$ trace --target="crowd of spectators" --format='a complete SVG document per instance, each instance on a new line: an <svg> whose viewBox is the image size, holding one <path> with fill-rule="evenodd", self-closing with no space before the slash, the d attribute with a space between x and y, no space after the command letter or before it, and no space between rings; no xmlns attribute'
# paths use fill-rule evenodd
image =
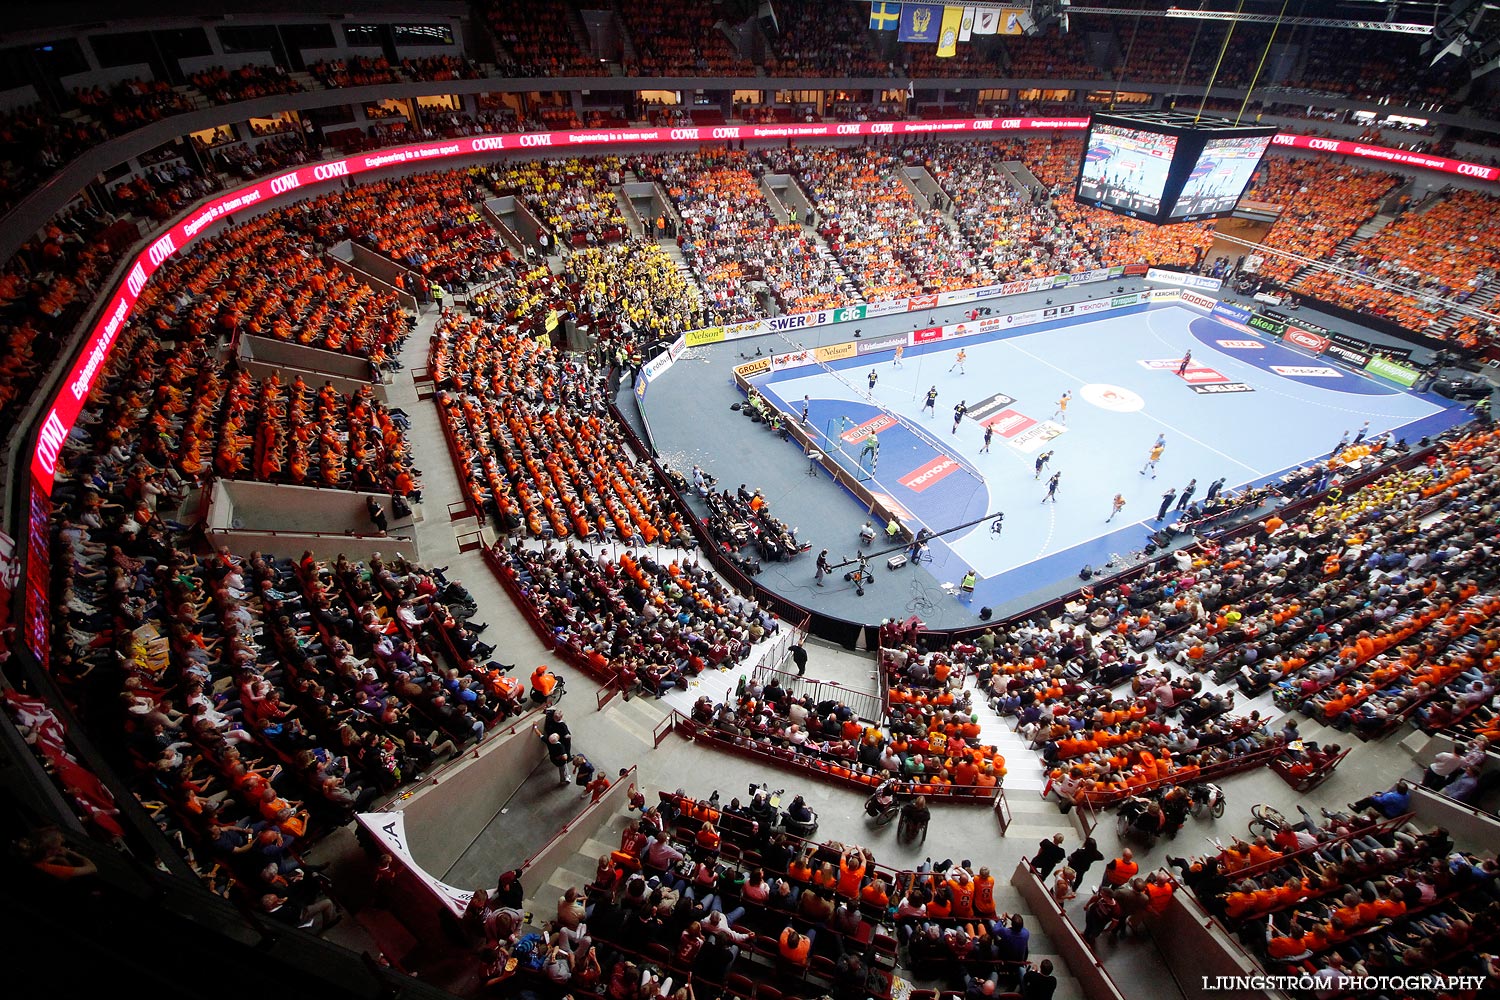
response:
<svg viewBox="0 0 1500 1000"><path fill-rule="evenodd" d="M1448 59L1436 64L1430 55L1422 55L1423 40L1420 36L1402 35L1382 37L1378 51L1369 45L1367 33L1358 30L1330 28L1326 30L1304 31L1298 40L1305 49L1300 71L1279 82L1281 86L1315 92L1340 94L1368 101L1402 100L1417 104L1446 100L1468 83L1468 72L1461 59Z"/></svg>
<svg viewBox="0 0 1500 1000"><path fill-rule="evenodd" d="M577 306L577 319L598 336L600 349L606 353L668 343L684 332L705 326L710 317L696 284L653 238L632 236L623 241L605 246L588 247L565 258L562 278L570 284Z"/></svg>
<svg viewBox="0 0 1500 1000"><path fill-rule="evenodd" d="M274 918L320 932L339 919L321 880L300 855L320 829L343 824L355 813L484 735L486 726L520 710L519 699L497 691L486 647L437 597L448 586L441 573L400 559L320 562L308 551L298 560L193 550L164 504L180 497L184 482L142 456L119 456L106 434L88 435L53 493L59 596L55 614L55 676L133 791L212 888Z"/></svg>
<svg viewBox="0 0 1500 1000"><path fill-rule="evenodd" d="M1006 159L1019 159L1025 152L1018 144L940 144L906 147L902 153L910 163L924 165L953 204L953 214L964 236L979 249L983 262L998 282L1087 270L1101 265L1087 233L1079 233L1066 226L1044 191L1021 188L1001 165Z"/></svg>
<svg viewBox="0 0 1500 1000"><path fill-rule="evenodd" d="M751 285L762 282L786 314L849 305L853 300L846 276L824 248L794 220L780 221L761 187L764 163L742 152L704 150L699 153L648 157L634 162L637 173L662 183L683 223L678 241L706 295L707 304L718 321L733 322L759 317L764 311Z"/></svg>
<svg viewBox="0 0 1500 1000"><path fill-rule="evenodd" d="M1104 76L1102 71L1089 60L1083 36L1081 32L1070 32L1065 34L1028 36L1008 35L1003 39L1005 58L1005 75L1019 79L1051 79L1055 78L1094 79Z"/></svg>
<svg viewBox="0 0 1500 1000"><path fill-rule="evenodd" d="M625 61L626 75L649 77L696 76L754 76L754 66L735 52L726 36L715 27L718 18L715 8L707 4L623 4L620 8L621 19L634 47L635 59Z"/></svg>
<svg viewBox="0 0 1500 1000"><path fill-rule="evenodd" d="M348 237L410 270L425 281L462 289L471 283L489 281L505 272L514 255L480 213L482 172L478 167L467 170L451 170L354 186L304 204L296 219L299 229L326 246Z"/></svg>
<svg viewBox="0 0 1500 1000"><path fill-rule="evenodd" d="M247 64L237 69L229 70L223 67L212 67L189 74L189 82L213 102L220 105L269 96L302 92L303 86L279 65L266 66L254 64Z"/></svg>
<svg viewBox="0 0 1500 1000"><path fill-rule="evenodd" d="M825 771L874 786L898 778L910 793L936 797L992 795L1006 774L1005 758L994 747L977 742L981 731L969 701L971 691L957 690L961 674L950 673L946 660L935 661L940 669L931 673L922 659L897 649L883 663L898 678L891 690L887 718L862 718L848 704L832 699L818 701L810 695L795 695L773 674L763 682L756 678L717 707L702 698L692 717L727 742L769 752L813 770Z"/></svg>
<svg viewBox="0 0 1500 1000"><path fill-rule="evenodd" d="M451 312L442 318L434 339L431 368L461 481L474 508L504 533L524 531L532 536L639 539L649 544L679 538L682 522L648 468L634 463L621 434L604 409L607 381L604 373L564 359L541 339Z"/></svg>
<svg viewBox="0 0 1500 1000"><path fill-rule="evenodd" d="M1449 834L1441 828L1422 833L1390 821L1405 812L1409 791L1403 781L1389 791L1365 797L1346 811L1327 811L1319 819L1304 811L1299 821L1284 828L1272 841L1236 842L1216 855L1190 859L1169 859L1186 886L1272 970L1308 976L1333 993L1345 977L1388 974L1410 975L1433 971L1477 975L1493 974L1493 963L1479 955L1490 935L1485 927L1500 914L1495 886L1500 867L1494 856L1457 850Z"/></svg>
<svg viewBox="0 0 1500 1000"><path fill-rule="evenodd" d="M1263 239L1266 246L1312 260L1321 260L1375 216L1384 199L1402 180L1392 173L1343 165L1329 160L1271 156L1266 158L1245 192L1245 198L1282 207L1280 214ZM1268 254L1260 269L1260 273L1285 284L1303 264Z"/></svg>
<svg viewBox="0 0 1500 1000"><path fill-rule="evenodd" d="M774 77L886 77L893 74L889 63L877 56L871 47L865 14L857 5L798 2L778 9L781 30L772 38L764 59L767 74Z"/></svg>
<svg viewBox="0 0 1500 1000"><path fill-rule="evenodd" d="M553 0L500 0L484 5L489 27L510 58L502 60L501 67L506 76L539 77L607 76L608 68L581 48L572 20L578 16L569 3L560 3Z"/></svg>
<svg viewBox="0 0 1500 1000"><path fill-rule="evenodd" d="M102 287L104 281L138 235L133 226L120 226L116 217L81 202L55 217L37 234L25 243L0 273L0 342L5 347L0 356L0 419L10 426L59 353L72 329Z"/></svg>
<svg viewBox="0 0 1500 1000"><path fill-rule="evenodd" d="M400 62L400 69L407 78L414 81L438 81L478 79L481 75L476 66L464 57L451 55L430 55L421 57L405 57Z"/></svg>
<svg viewBox="0 0 1500 1000"><path fill-rule="evenodd" d="M621 182L622 163L617 157L604 156L552 160L500 161L484 172L488 186L498 195L515 195L525 204L531 215L549 229L553 237L568 246L577 248L620 240L628 230L615 189Z"/></svg>
<svg viewBox="0 0 1500 1000"><path fill-rule="evenodd" d="M497 551L500 570L556 641L596 676L616 675L620 690L631 693L638 688L660 696L673 689L686 690L691 679L707 669L727 669L745 660L756 643L781 626L774 616L727 587L713 572L694 562L660 562L646 554L595 555L578 546L531 548L515 542Z"/></svg>
<svg viewBox="0 0 1500 1000"><path fill-rule="evenodd" d="M115 136L173 115L193 109L190 99L165 81L135 78L112 84L108 89L98 86L74 89L73 96L74 101Z"/></svg>
<svg viewBox="0 0 1500 1000"><path fill-rule="evenodd" d="M111 194L116 210L120 213L163 222L207 195L224 187L217 176L200 173L180 159L169 165L164 164L148 169L111 189Z"/></svg>
<svg viewBox="0 0 1500 1000"><path fill-rule="evenodd" d="M492 650L448 603L452 585L441 573L375 554L366 563L233 555L196 546L176 508L210 473L299 482L298 461L306 461L305 480L420 499L400 420L365 389L352 395L275 376L261 378L216 358L219 337L255 333L361 356L399 347L409 322L393 301L320 262L293 225L311 205L276 210L202 240L148 281L64 448L52 499L55 581L53 673L101 748L210 886L279 921L322 931L339 918L319 876L298 858L319 828L336 825L484 734L488 726L521 709L517 684L498 665L485 663Z"/></svg>
<svg viewBox="0 0 1500 1000"><path fill-rule="evenodd" d="M1499 678L1486 655L1496 601L1488 553L1496 531L1485 516L1499 490L1494 433L1482 432L1441 445L1437 454L1406 470L1396 469L1359 490L1327 501L1292 524L1273 514L1250 535L1179 551L1145 576L1098 593L1086 590L1055 618L1025 621L938 649L923 649L887 630L886 670L916 665L933 679L943 665L977 674L999 713L1017 717L1020 732L1042 750L1059 797L1103 805L1167 783L1182 784L1298 737L1295 731L1271 735L1258 715L1221 718L1233 701L1206 688L1204 678L1234 682L1249 696L1274 686L1278 701L1369 739L1385 735L1409 719L1440 730L1470 716L1494 697Z"/></svg>
<svg viewBox="0 0 1500 1000"><path fill-rule="evenodd" d="M388 84L399 82L397 75L385 57L351 56L346 59L320 60L307 66L307 71L326 87L335 88Z"/></svg>
<svg viewBox="0 0 1500 1000"><path fill-rule="evenodd" d="M1447 310L1446 300L1463 302L1500 273L1500 224L1496 215L1497 198L1481 192L1458 189L1425 209L1409 211L1367 240L1354 246L1336 262L1363 278L1376 279L1396 287L1389 288L1326 271L1313 272L1299 281L1296 287L1326 301L1397 322L1408 329L1426 333Z"/></svg>
<svg viewBox="0 0 1500 1000"><path fill-rule="evenodd" d="M803 147L792 150L763 153L765 160L776 172L794 174L817 214L816 227L868 301L983 285L993 280L974 249L936 210L921 207L904 182L904 161L889 151L869 148L858 158L830 147Z"/></svg>
<svg viewBox="0 0 1500 1000"><path fill-rule="evenodd" d="M33 188L74 157L109 138L103 126L85 118L72 118L53 114L39 104L10 109L0 114L0 164L4 165L0 178L0 211L7 210Z"/></svg>
<svg viewBox="0 0 1500 1000"><path fill-rule="evenodd" d="M242 143L216 149L209 154L210 161L219 172L247 180L288 169L307 162L309 158L308 145L301 134L292 133L267 138L257 143Z"/></svg>

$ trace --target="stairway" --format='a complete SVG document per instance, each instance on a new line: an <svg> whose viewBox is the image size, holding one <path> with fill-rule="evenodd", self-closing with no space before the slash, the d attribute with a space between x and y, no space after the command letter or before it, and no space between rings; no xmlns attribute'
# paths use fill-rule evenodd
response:
<svg viewBox="0 0 1500 1000"><path fill-rule="evenodd" d="M1302 266L1294 274L1287 285L1295 285L1308 275L1324 269L1323 264L1337 261L1356 246L1388 224L1392 217L1386 217L1386 222L1375 227L1375 221L1382 217L1377 215L1375 220L1367 223L1358 230L1338 243L1329 254L1318 263ZM1368 230L1367 235L1360 235Z"/></svg>
<svg viewBox="0 0 1500 1000"><path fill-rule="evenodd" d="M581 12L574 6L567 3L564 7L565 12L564 16L579 47L580 52L586 54L591 58L597 58L598 54L594 50L591 37L583 20Z"/></svg>
<svg viewBox="0 0 1500 1000"><path fill-rule="evenodd" d="M1396 216L1382 213L1377 215L1358 229L1352 238L1355 242L1369 239L1394 220Z"/></svg>
<svg viewBox="0 0 1500 1000"><path fill-rule="evenodd" d="M615 0L610 5L614 11L618 27L621 44L621 58L623 64L633 64L637 62L637 51L625 22L619 0Z"/></svg>
<svg viewBox="0 0 1500 1000"><path fill-rule="evenodd" d="M897 171L898 179L911 195L919 212L924 212L932 211L932 207L928 193L923 191L919 185L907 172L912 168L908 168ZM931 175L927 174L928 179L931 180ZM925 167L921 172L926 174Z"/></svg>
<svg viewBox="0 0 1500 1000"><path fill-rule="evenodd" d="M1489 311L1489 307L1500 294L1500 277L1492 279L1480 288L1477 293L1469 298L1465 304L1474 308ZM1450 331L1465 317L1456 311L1448 311L1428 330L1428 335L1446 339Z"/></svg>
<svg viewBox="0 0 1500 1000"><path fill-rule="evenodd" d="M1007 771L1003 784L1014 812L1017 801L1038 797L1046 778L1038 754L1029 749L1027 742L1013 730L1009 720L1003 719L992 710L973 677L965 678L964 688L973 692L971 714L977 716L981 731L980 743L995 746L1005 758ZM1047 805L1052 814L1051 828L1054 833L1058 825L1056 806Z"/></svg>
<svg viewBox="0 0 1500 1000"><path fill-rule="evenodd" d="M299 84L306 91L316 91L326 89L320 81L310 73L306 71L294 71L288 71L288 77Z"/></svg>
<svg viewBox="0 0 1500 1000"><path fill-rule="evenodd" d="M187 98L194 110L201 110L213 106L213 102L197 88L188 84L179 84L172 87L173 91Z"/></svg>
<svg viewBox="0 0 1500 1000"><path fill-rule="evenodd" d="M619 204L622 216L626 220L627 226L633 235L642 236L646 235L646 223L640 216L634 204L621 188L616 188L616 197Z"/></svg>
<svg viewBox="0 0 1500 1000"><path fill-rule="evenodd" d="M779 223L784 225L789 223L790 215L787 207L771 185L766 177L762 176L759 183L760 189L772 213Z"/></svg>
<svg viewBox="0 0 1500 1000"><path fill-rule="evenodd" d="M1003 166L1022 189L1028 191L1039 188L1046 190L1047 186L1036 177L1025 164L1019 161L1004 161Z"/></svg>

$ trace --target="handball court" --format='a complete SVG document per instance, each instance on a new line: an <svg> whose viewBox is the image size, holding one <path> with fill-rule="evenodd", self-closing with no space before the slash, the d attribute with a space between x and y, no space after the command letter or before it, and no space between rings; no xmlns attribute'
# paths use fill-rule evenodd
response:
<svg viewBox="0 0 1500 1000"><path fill-rule="evenodd" d="M812 548L789 562L767 564L759 582L806 606L865 623L915 613L936 628L973 623L981 606L1006 615L1076 586L1081 566L1099 567L1143 549L1154 529L1180 519L1175 500L1163 521L1155 520L1165 491L1196 481L1195 501L1220 477L1229 493L1272 481L1330 454L1344 434L1417 440L1468 419L1462 405L1432 394L1418 394L1257 333L1231 327L1181 304L1158 304L906 348L898 365L893 349L814 366L778 370L752 382L777 408L800 419L805 402L809 428L842 466L910 515L902 523L936 533L921 564L888 572L883 554L872 560L873 583L859 599L840 566L822 588L813 587L814 556L825 547L834 566L856 555L865 508L823 472L812 476L801 448L716 405L745 396L723 382L740 357L848 340L856 327L864 338L883 337L919 326L965 320L973 305L936 310L934 317L903 315L812 331L818 338L768 337L697 349L654 384L644 408L665 460L685 473L695 463L719 477L719 488L762 488L776 513ZM957 594L957 586L970 568L979 577L972 597ZM945 535L945 530L998 513L1005 514L999 533L989 520ZM1165 444L1155 470L1141 472L1159 436ZM1047 481L1060 472L1055 502L1047 502ZM954 427L954 407L962 401L969 411ZM889 549L882 529L870 552ZM988 452L983 451L986 424L994 429ZM1126 504L1110 521L1116 493ZM1027 306L1005 299L1003 312ZM1035 462L1052 452L1038 477ZM875 429L878 451L865 443Z"/></svg>

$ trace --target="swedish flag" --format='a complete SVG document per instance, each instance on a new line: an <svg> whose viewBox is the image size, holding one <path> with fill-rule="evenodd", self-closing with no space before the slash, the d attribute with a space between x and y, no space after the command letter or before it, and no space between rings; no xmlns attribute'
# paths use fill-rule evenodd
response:
<svg viewBox="0 0 1500 1000"><path fill-rule="evenodd" d="M896 30L899 25L901 9L901 3L879 2L872 2L870 16L869 28L873 30Z"/></svg>

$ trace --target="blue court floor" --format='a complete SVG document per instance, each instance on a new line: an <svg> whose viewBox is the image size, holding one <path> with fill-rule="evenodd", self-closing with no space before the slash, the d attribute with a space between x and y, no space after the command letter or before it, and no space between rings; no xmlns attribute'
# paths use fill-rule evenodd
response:
<svg viewBox="0 0 1500 1000"><path fill-rule="evenodd" d="M898 368L891 352L772 373L756 385L785 412L800 414L806 397L810 425L848 468L860 464L865 423L878 428L878 459L868 486L911 514L908 523L938 531L1000 511L1006 515L998 536L987 523L934 541L929 569L940 582L956 583L970 567L980 578L972 602L997 605L1090 565L1142 548L1155 522L1164 491L1196 479L1200 501L1211 481L1224 476L1226 491L1263 483L1331 452L1345 432L1373 437L1389 431L1412 442L1466 420L1464 408L1438 396L1416 394L1259 335L1239 332L1182 305L1139 308L1099 319L1046 324L1015 332L907 348ZM1159 435L1166 445L1154 473L1141 471ZM1044 503L1047 478L1061 472L1055 503ZM975 413L954 427L953 407L962 400ZM984 453L981 419L995 428L989 453ZM1107 524L1116 492L1127 501L1122 512ZM1035 475L1036 458L1054 452L1040 478ZM1193 359L1182 377L1176 371L1189 349ZM925 395L936 388L936 407L924 410ZM1062 393L1072 393L1065 415L1058 414ZM962 372L954 367L960 348L967 354ZM878 377L873 391L867 385L872 368Z"/></svg>

